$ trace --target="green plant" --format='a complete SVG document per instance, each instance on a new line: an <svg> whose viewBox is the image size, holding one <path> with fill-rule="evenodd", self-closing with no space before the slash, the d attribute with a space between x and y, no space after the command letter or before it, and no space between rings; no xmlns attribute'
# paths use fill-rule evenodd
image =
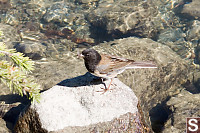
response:
<svg viewBox="0 0 200 133"><path fill-rule="evenodd" d="M8 49L5 44L4 42L0 42L0 78L2 82L8 86L13 93L16 93L22 96L25 95L27 95L29 99L33 102L36 100L38 102L39 102L40 94L40 86L33 81L33 80L34 79L29 76L28 78L28 73L30 73L33 69L34 71L34 62L30 59L28 57L24 57L24 56L22 53L18 52L14 49ZM0 32L0 37L2 34L2 32Z"/></svg>

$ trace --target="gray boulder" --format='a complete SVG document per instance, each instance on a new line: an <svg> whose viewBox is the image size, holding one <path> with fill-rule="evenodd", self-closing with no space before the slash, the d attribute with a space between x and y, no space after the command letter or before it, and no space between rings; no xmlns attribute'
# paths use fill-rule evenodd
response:
<svg viewBox="0 0 200 133"><path fill-rule="evenodd" d="M116 78L112 82L111 90L103 93L101 88L106 87L98 79L94 80L95 77L88 73L85 74L85 75L70 79L65 80L48 90L42 93L40 103L36 103L30 106L30 107L19 119L15 127L15 132L21 133L22 132L39 132L37 131L46 132L64 132L71 133L75 132L85 133L93 131L110 131L114 132L119 131L126 131L130 130L135 131L143 131L144 129L140 120L139 121L135 120L140 118L138 112L137 106L138 102L137 98L131 89ZM123 121L120 127L120 124L116 124L116 119ZM106 86L109 84L110 80L105 81ZM131 127L129 124L136 122ZM123 124L126 126L122 129ZM140 126L136 127L138 123ZM97 126L100 124L102 126Z"/></svg>

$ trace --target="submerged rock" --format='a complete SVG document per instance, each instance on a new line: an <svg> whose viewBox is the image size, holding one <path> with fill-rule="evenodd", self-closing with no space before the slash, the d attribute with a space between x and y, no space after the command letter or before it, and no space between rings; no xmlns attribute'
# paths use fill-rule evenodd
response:
<svg viewBox="0 0 200 133"><path fill-rule="evenodd" d="M187 31L187 40L192 41L190 42L197 40L195 41L199 41L200 39L200 21L196 20L194 20L189 27Z"/></svg>
<svg viewBox="0 0 200 133"><path fill-rule="evenodd" d="M100 1L97 8L90 12L86 15L87 19L91 24L93 28L92 29L92 36L96 36L94 35L97 34L96 38L103 39L110 39L107 37L114 38L119 38L123 36L123 35L128 36L133 35L145 37L154 37L156 32L157 32L152 22L151 22L153 18L158 14L153 6L154 5L147 2L141 1L118 1L114 2L108 1ZM99 28L102 31L98 31Z"/></svg>
<svg viewBox="0 0 200 133"><path fill-rule="evenodd" d="M156 40L160 43L162 43L168 46L178 54L182 57L185 58L189 58L189 54L194 51L191 51L192 47L193 46L190 46L188 41L185 39L186 35L182 30L183 29L177 28L173 28L175 29L170 28L162 30L158 36L158 40Z"/></svg>
<svg viewBox="0 0 200 133"><path fill-rule="evenodd" d="M200 15L200 11L199 7L200 5L200 1L198 0L191 0L193 1L184 5L182 10L181 13L185 15L182 16L187 17L193 17L197 19L199 19Z"/></svg>
<svg viewBox="0 0 200 133"><path fill-rule="evenodd" d="M70 5L67 5L63 3L56 3L54 4L50 7L49 7L43 17L44 21L48 22L52 22L63 23L65 18L66 20L67 18L67 17L70 11L70 7L71 9Z"/></svg>
<svg viewBox="0 0 200 133"><path fill-rule="evenodd" d="M24 55L29 57L30 58L34 60L38 60L42 58L45 50L45 45L44 47L41 43L32 41L23 41L25 42L21 42L15 45L16 50L19 52L24 53Z"/></svg>

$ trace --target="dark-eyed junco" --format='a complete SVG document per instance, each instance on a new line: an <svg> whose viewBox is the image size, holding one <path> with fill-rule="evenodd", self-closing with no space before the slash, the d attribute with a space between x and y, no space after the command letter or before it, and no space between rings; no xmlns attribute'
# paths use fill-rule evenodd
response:
<svg viewBox="0 0 200 133"><path fill-rule="evenodd" d="M122 73L125 69L138 68L157 68L155 64L153 62L147 61L143 61L139 62L132 60L114 56L110 55L103 54L99 54L96 50L92 49L87 49L82 51L81 56L83 57L87 70L92 74L99 77L107 79L111 79L111 81L108 87L104 88L106 92L109 88L112 82L112 79L116 77L118 74Z"/></svg>

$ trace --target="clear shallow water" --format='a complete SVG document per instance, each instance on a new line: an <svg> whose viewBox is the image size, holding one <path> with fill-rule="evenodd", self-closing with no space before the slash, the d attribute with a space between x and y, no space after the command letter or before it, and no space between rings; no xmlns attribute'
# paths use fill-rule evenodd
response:
<svg viewBox="0 0 200 133"><path fill-rule="evenodd" d="M198 13L200 11L198 8L199 3L198 0L194 1L188 0L170 0L166 1L162 0L152 1L148 1L140 0L136 1L112 0L107 1L87 0L78 0L74 1L66 0L9 0L0 0L0 22L3 24L1 28L4 32L5 36L2 41L8 42L10 47L14 47L21 52L35 60L37 69L34 74L35 77L41 77L41 83L46 83L43 87L47 89L59 81L65 78L65 74L72 78L77 71L71 71L71 75L66 72L59 72L62 71L69 71L71 70L64 70L68 59L71 63L75 57L75 53L69 55L69 51L73 51L78 49L91 47L97 45L101 42L130 37L148 38L168 46L173 49L173 50L190 64L195 67L194 73L198 70L200 58L200 49L199 45L200 33L200 23ZM195 86L199 91L199 80L195 80ZM79 69L78 67L70 66L71 69ZM53 72L56 76L50 79L50 77ZM40 69L46 69L47 71L41 73ZM49 63L49 65L41 65L41 64ZM82 66L81 62L78 66ZM4 26L9 24L9 27ZM48 84L45 82L52 82ZM59 65L59 67L54 66Z"/></svg>
<svg viewBox="0 0 200 133"><path fill-rule="evenodd" d="M75 1L63 0L48 0L44 1L24 0L0 0L0 21L1 23L10 25L16 29L19 37L18 41L38 41L41 45L49 46L52 42L56 48L55 49L59 51L63 49L56 45L63 45L68 50L73 50L77 47L90 47L104 41L111 41L111 40L133 36L144 38L149 38L169 46L180 55L184 58L189 60L198 66L199 62L199 24L200 26L198 11L194 8L192 8L192 0L171 0L165 1L161 0L153 1L145 1L141 0L135 1L113 1L79 0ZM68 40L76 43L76 44L68 46L67 41ZM46 53L49 53L50 50L47 49ZM198 1L194 4L199 5ZM27 51L20 50L26 53Z"/></svg>

